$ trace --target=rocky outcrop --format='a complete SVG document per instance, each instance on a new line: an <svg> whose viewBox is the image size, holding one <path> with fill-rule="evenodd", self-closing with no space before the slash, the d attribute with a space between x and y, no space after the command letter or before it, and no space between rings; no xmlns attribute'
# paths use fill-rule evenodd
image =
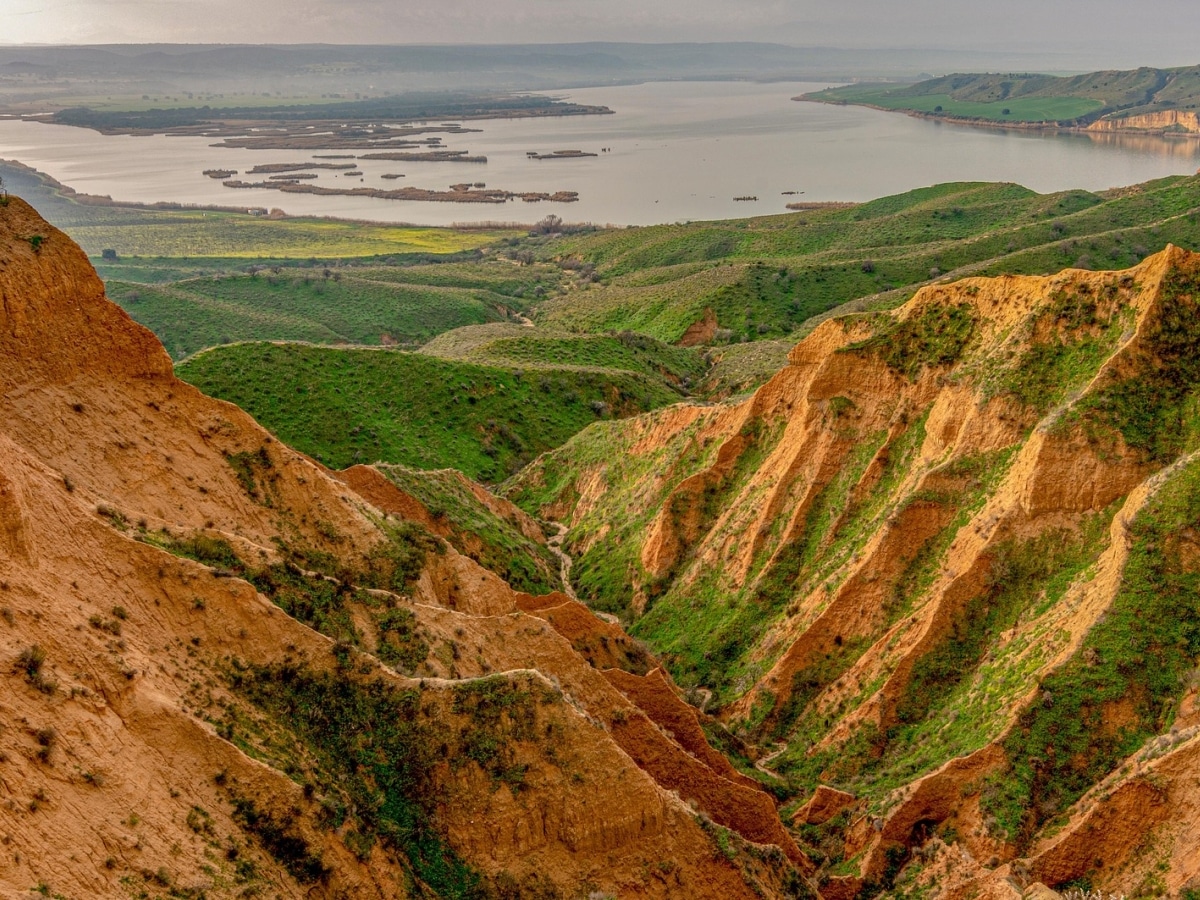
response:
<svg viewBox="0 0 1200 900"><path fill-rule="evenodd" d="M792 820L795 825L823 825L843 811L853 806L856 802L854 795L820 784L809 800L793 814Z"/></svg>
<svg viewBox="0 0 1200 900"><path fill-rule="evenodd" d="M1173 133L1200 134L1200 115L1192 111L1169 109L1159 112L1102 118L1090 124L1086 130L1101 133L1128 132Z"/></svg>

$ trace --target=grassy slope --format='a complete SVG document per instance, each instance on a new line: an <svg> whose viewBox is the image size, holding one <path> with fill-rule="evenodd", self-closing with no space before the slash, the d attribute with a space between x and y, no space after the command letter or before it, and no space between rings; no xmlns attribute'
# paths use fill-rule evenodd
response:
<svg viewBox="0 0 1200 900"><path fill-rule="evenodd" d="M624 332L618 335L591 335L562 333L542 329L508 325L464 328L441 335L422 349L422 353L449 359L463 359L485 364L533 368L560 367L566 364L584 369L625 371L665 379L674 384L686 383L704 374L706 367L699 353L694 350L672 346L634 332Z"/></svg>
<svg viewBox="0 0 1200 900"><path fill-rule="evenodd" d="M871 298L880 306L896 306L933 275L1013 271L1047 273L1069 266L1116 268L1131 265L1170 242L1197 247L1196 210L1200 209L1200 178L1180 176L1102 195L1078 190L1042 195L1013 184L945 184L884 198L847 209L824 209L747 220L628 229L545 241L538 250L540 256L594 266L600 283L582 282L563 295L542 301L533 317L541 324L572 330L634 329L672 343L710 307L733 341L793 337L808 319L856 299Z"/></svg>
<svg viewBox="0 0 1200 900"><path fill-rule="evenodd" d="M178 374L209 394L237 403L288 443L335 468L380 460L427 469L453 467L480 481L499 481L541 452L561 444L586 425L606 415L634 413L672 403L680 397L657 380L629 373L550 370L527 373L394 351L329 349L302 345L237 344L199 354L178 367Z"/></svg>
<svg viewBox="0 0 1200 900"><path fill-rule="evenodd" d="M881 107L885 109L941 114L951 117L1017 122L1073 121L1104 108L1102 101L1073 97L1026 97L997 100L962 100L949 93L906 93L859 85L853 89L840 89L838 93L828 95L830 99Z"/></svg>
<svg viewBox="0 0 1200 900"><path fill-rule="evenodd" d="M1104 115L1114 117L1172 109L1200 109L1200 66L1165 70L1146 68L1127 71L1104 71L1069 77L1023 74L955 74L904 86L861 84L827 90L810 96L814 99L864 104L890 109L921 112L951 117L1002 122L1087 122Z"/></svg>

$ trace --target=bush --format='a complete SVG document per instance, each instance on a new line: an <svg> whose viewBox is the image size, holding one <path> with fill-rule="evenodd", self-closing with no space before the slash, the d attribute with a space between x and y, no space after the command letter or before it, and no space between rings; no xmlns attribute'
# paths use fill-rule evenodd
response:
<svg viewBox="0 0 1200 900"><path fill-rule="evenodd" d="M19 672L23 672L27 681L41 692L52 695L57 689L57 683L48 679L43 669L47 657L43 648L36 644L21 651L18 657L16 667Z"/></svg>

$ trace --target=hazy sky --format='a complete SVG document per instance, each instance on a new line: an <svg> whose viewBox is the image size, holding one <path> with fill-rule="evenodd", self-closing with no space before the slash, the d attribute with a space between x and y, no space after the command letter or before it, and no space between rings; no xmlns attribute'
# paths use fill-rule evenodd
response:
<svg viewBox="0 0 1200 900"><path fill-rule="evenodd" d="M798 45L852 47L948 47L1001 50L1093 50L1152 65L1200 63L1200 3L1195 0L831 0L279 0L0 0L0 41L7 43L181 42L470 43L605 40L658 41L765 40Z"/></svg>

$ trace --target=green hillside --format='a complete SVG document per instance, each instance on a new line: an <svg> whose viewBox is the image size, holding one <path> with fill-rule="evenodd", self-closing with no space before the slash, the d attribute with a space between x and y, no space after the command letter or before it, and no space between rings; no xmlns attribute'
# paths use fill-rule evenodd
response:
<svg viewBox="0 0 1200 900"><path fill-rule="evenodd" d="M456 468L476 480L499 481L542 452L559 445L587 425L601 419L626 416L678 401L681 396L656 379L628 372L546 369L526 372L396 351L322 348L307 345L251 343L214 348L179 364L177 374L210 395L236 403L291 445L334 468L383 460L423 469Z"/></svg>
<svg viewBox="0 0 1200 900"><path fill-rule="evenodd" d="M1017 123L1056 123L1066 125L1083 125L1101 118L1114 118L1173 109L1192 110L1200 109L1200 66L1170 69L1141 68L1128 71L1101 71L1066 78L1035 74L955 74L923 81L914 85L856 84L805 95L805 99L868 105L888 109L923 113L947 118Z"/></svg>
<svg viewBox="0 0 1200 900"><path fill-rule="evenodd" d="M448 532L447 539L459 552L469 556L490 570L502 576L515 589L538 595L561 589L558 560L543 543L528 537L515 521L499 516L478 499L458 472L448 470L424 471L394 464L380 464L377 468L400 489L419 500Z"/></svg>
<svg viewBox="0 0 1200 900"><path fill-rule="evenodd" d="M1115 268L1131 265L1170 242L1197 247L1196 211L1200 208L1200 177L1173 177L1100 194L1078 190L1041 195L1015 184L967 183L937 185L845 208L816 208L785 215L733 221L633 228L552 239L529 239L540 258L568 266L577 274L572 289L538 303L530 315L541 325L576 331L636 330L673 343L710 308L722 327L713 343L800 337L812 319L851 301L883 308L896 305L929 280L984 272L1053 272L1064 267Z"/></svg>
<svg viewBox="0 0 1200 900"><path fill-rule="evenodd" d="M421 353L445 358L469 360L486 364L521 367L561 367L566 364L587 369L626 371L663 379L675 385L685 385L704 374L707 368L700 354L693 350L669 345L637 332L627 331L616 334L573 334L545 329L506 325L485 325L465 328L443 334L422 348Z"/></svg>

